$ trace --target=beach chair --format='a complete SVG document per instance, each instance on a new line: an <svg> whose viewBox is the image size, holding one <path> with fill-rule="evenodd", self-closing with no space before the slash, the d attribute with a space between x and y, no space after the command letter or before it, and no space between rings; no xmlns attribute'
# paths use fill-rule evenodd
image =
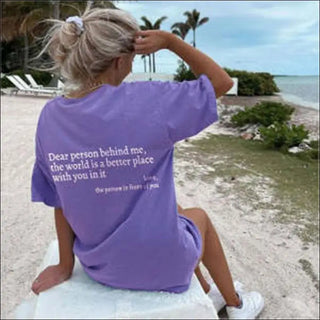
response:
<svg viewBox="0 0 320 320"><path fill-rule="evenodd" d="M29 82L31 86L31 88L37 89L41 88L47 90L58 90L64 88L60 85L59 87L59 82L58 82L58 86L56 87L45 87L42 85L37 84L37 83L34 78L33 78L31 74L25 74L25 75ZM59 81L62 83L59 79L58 81Z"/></svg>
<svg viewBox="0 0 320 320"><path fill-rule="evenodd" d="M36 89L37 88L43 88L43 85L38 85L34 79L31 74L25 74L25 75L31 86L31 87Z"/></svg>
<svg viewBox="0 0 320 320"><path fill-rule="evenodd" d="M37 295L32 293L33 297L25 300L15 309L15 319L219 319L211 299L204 292L194 273L188 290L180 294L161 291L156 292L137 290L130 290L114 288L103 285L91 279L83 270L76 256L73 273L70 279ZM43 270L47 266L59 263L59 256L58 241L54 240L50 244L41 266L37 269L37 274Z"/></svg>
<svg viewBox="0 0 320 320"><path fill-rule="evenodd" d="M56 90L51 90L39 88L38 89L32 88L27 84L26 85L25 81L18 76L16 75L10 75L12 76L7 76L7 77L15 86L18 90L18 92L29 93L37 95L41 93L43 94L58 95L61 91L61 89L56 88Z"/></svg>
<svg viewBox="0 0 320 320"><path fill-rule="evenodd" d="M58 83L57 84L59 89L64 89L64 85L65 86L63 82L59 79L58 78Z"/></svg>

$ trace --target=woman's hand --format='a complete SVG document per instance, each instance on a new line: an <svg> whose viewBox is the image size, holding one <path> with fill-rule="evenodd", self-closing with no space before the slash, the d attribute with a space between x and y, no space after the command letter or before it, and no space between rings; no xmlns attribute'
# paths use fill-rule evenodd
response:
<svg viewBox="0 0 320 320"><path fill-rule="evenodd" d="M135 33L134 42L135 53L138 54L149 54L155 52L159 50L168 48L168 47L170 40L171 33L161 30L146 30L142 31L138 31ZM144 38L139 38L139 36L141 36Z"/></svg>
<svg viewBox="0 0 320 320"><path fill-rule="evenodd" d="M53 265L48 267L42 271L34 281L31 288L34 293L37 294L63 282L71 277L73 271L59 264L57 265Z"/></svg>

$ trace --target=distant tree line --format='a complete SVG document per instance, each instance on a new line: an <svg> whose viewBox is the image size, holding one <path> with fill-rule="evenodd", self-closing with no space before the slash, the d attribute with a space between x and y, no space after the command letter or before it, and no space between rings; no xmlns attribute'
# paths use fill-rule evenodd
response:
<svg viewBox="0 0 320 320"><path fill-rule="evenodd" d="M234 70L227 68L223 69L232 77L238 78L238 95L243 96L251 96L272 95L276 92L280 91L275 82L274 83L274 78L270 73L262 72L251 72L238 70ZM184 62L180 61L175 75L173 79L177 81L192 80L197 79L190 68L186 66Z"/></svg>

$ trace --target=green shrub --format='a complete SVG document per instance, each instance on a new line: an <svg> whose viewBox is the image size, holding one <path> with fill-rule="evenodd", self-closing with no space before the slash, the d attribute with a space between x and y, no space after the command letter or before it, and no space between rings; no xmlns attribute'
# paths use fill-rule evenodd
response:
<svg viewBox="0 0 320 320"><path fill-rule="evenodd" d="M294 110L294 108L288 105L276 102L265 101L261 101L261 102L257 104L252 108L246 107L244 111L241 111L236 114L232 116L231 121L234 125L242 127L246 124L259 124L267 127L276 122L283 123L289 120Z"/></svg>
<svg viewBox="0 0 320 320"><path fill-rule="evenodd" d="M318 150L314 149L311 149L306 151L300 152L293 154L295 156L302 160L310 160L308 161L314 160L318 160L319 158L319 154Z"/></svg>
<svg viewBox="0 0 320 320"><path fill-rule="evenodd" d="M319 149L319 140L311 140L309 144L311 148L315 149Z"/></svg>
<svg viewBox="0 0 320 320"><path fill-rule="evenodd" d="M310 141L309 146L313 149L308 150L302 153L306 154L307 157L311 159L315 159L315 160L319 159L319 140L312 140L314 141Z"/></svg>
<svg viewBox="0 0 320 320"><path fill-rule="evenodd" d="M312 159L316 160L319 159L319 150L317 149L313 149L306 151L307 155Z"/></svg>
<svg viewBox="0 0 320 320"><path fill-rule="evenodd" d="M290 128L287 124L275 123L274 125L268 128L262 127L259 130L265 144L269 147L277 149L287 149L294 146L298 146L303 140L307 138L309 133L308 130L305 130L304 125L298 125L300 126L293 125Z"/></svg>
<svg viewBox="0 0 320 320"><path fill-rule="evenodd" d="M272 75L268 73L264 72L257 73L239 70L233 70L226 68L223 69L232 77L238 77L238 95L242 96L267 95L272 95L276 92L280 91L275 82Z"/></svg>
<svg viewBox="0 0 320 320"><path fill-rule="evenodd" d="M193 80L197 79L195 75L193 73L190 68L187 68L186 64L181 60L180 59L178 63L179 65L176 71L177 72L174 76L174 80L177 81L181 82L185 80Z"/></svg>
<svg viewBox="0 0 320 320"><path fill-rule="evenodd" d="M31 71L26 72L27 74L31 74L32 76L39 85L48 86L52 78L51 74L48 72L46 72L33 70ZM28 85L29 83L25 76L25 72L22 70L16 70L5 74L8 75L17 75L21 77ZM6 77L5 77L1 79L1 88L15 87L14 86Z"/></svg>
<svg viewBox="0 0 320 320"><path fill-rule="evenodd" d="M243 96L266 95L271 95L275 92L279 92L280 91L276 85L272 75L264 72L258 73L228 69L227 67L223 69L228 73L230 77L238 77L238 95ZM180 82L186 80L193 80L197 79L189 67L180 59L178 62L179 65L174 76L174 80Z"/></svg>

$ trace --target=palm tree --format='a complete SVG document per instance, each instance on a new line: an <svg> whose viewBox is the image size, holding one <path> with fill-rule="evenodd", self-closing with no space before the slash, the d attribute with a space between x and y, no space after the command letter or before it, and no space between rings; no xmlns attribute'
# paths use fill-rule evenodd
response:
<svg viewBox="0 0 320 320"><path fill-rule="evenodd" d="M144 21L145 25L141 25L140 28L142 30L159 30L160 28L161 23L168 17L164 16L160 18L153 24L144 16L140 19ZM154 74L156 72L155 61L155 53L152 53L153 63L153 70ZM149 72L151 72L151 63L150 54L148 54L149 60Z"/></svg>
<svg viewBox="0 0 320 320"><path fill-rule="evenodd" d="M29 45L35 38L36 33L39 35L45 32L47 27L38 22L47 18L64 19L71 15L77 14L85 9L86 5L89 4L93 7L100 6L98 7L112 8L116 9L115 5L110 1L91 1L85 2L73 1L69 1L66 3L51 0L49 1L7 1L1 2L2 17L1 22L1 41L9 42L22 37L24 38L24 71L26 72L28 67L29 49L30 49Z"/></svg>
<svg viewBox="0 0 320 320"><path fill-rule="evenodd" d="M2 20L1 41L9 42L21 37L23 37L24 43L24 62L23 66L25 71L27 70L27 66L29 49L30 32L34 26L34 17L38 16L41 11L39 7L39 3L34 3L22 1L15 2L2 2L1 7L3 14L4 18Z"/></svg>
<svg viewBox="0 0 320 320"><path fill-rule="evenodd" d="M146 70L146 59L147 55L145 54L141 56L141 59L143 59L144 65L144 72L148 72Z"/></svg>
<svg viewBox="0 0 320 320"><path fill-rule="evenodd" d="M188 24L193 31L193 46L196 47L195 34L195 30L203 24L207 22L210 19L207 17L203 18L199 21L200 12L198 12L195 8L192 12L188 11L187 11L183 14L187 16L187 19L186 24Z"/></svg>
<svg viewBox="0 0 320 320"><path fill-rule="evenodd" d="M184 40L187 34L190 29L190 25L186 23L180 22L176 22L178 23L174 23L171 27L171 29L173 29L172 33L177 35L183 39L181 40Z"/></svg>
<svg viewBox="0 0 320 320"><path fill-rule="evenodd" d="M188 33L190 29L191 28L189 24L185 22L176 22L178 23L174 23L171 27L172 31L172 33L177 35L183 39L181 40L184 40ZM181 68L187 68L185 64L184 60L181 59L180 62L182 64Z"/></svg>

